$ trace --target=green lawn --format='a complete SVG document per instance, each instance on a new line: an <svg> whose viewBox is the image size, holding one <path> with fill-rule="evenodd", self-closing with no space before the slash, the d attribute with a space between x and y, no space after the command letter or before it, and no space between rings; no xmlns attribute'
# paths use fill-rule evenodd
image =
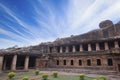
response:
<svg viewBox="0 0 120 80"><path fill-rule="evenodd" d="M54 76L50 76L49 75L48 80L80 80L79 77L80 76L68 75L60 75L56 78L52 77ZM85 80L93 80L95 78L85 77ZM39 79L35 79L38 80L44 80L41 78Z"/></svg>
<svg viewBox="0 0 120 80"><path fill-rule="evenodd" d="M14 79L19 78L23 78L25 76L29 77L30 76L34 76L35 74L32 70L31 72L27 72L17 73L16 74L14 78ZM8 73L2 77L2 80L7 80L8 78L7 74L8 76ZM1 79L0 78L0 80L1 80Z"/></svg>
<svg viewBox="0 0 120 80"><path fill-rule="evenodd" d="M20 73L16 73L16 76L13 78L23 78L25 76L29 77L30 76L34 76L35 74L33 71L31 72Z"/></svg>
<svg viewBox="0 0 120 80"><path fill-rule="evenodd" d="M58 71L58 75L59 74L57 78L52 77L54 76L49 75L48 80L80 80L79 75L60 75ZM33 79L35 76L35 72L33 71L29 71L31 72L26 72L16 73L16 76L14 78L15 80L19 78L19 79L23 80L21 79L26 76L27 77L32 77L33 75ZM85 76L85 80L93 80L94 78L93 77L89 77ZM42 74L45 74L41 72L40 71L40 75L39 73L40 77L38 76L39 79L35 79L36 80L44 80L41 78ZM8 79L7 75L7 74L3 76L5 77L2 77L2 80L7 80ZM1 80L1 79L0 78L0 80Z"/></svg>

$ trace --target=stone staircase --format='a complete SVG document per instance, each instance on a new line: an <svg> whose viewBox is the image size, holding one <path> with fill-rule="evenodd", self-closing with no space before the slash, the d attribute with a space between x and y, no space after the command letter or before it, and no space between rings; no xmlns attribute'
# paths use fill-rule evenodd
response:
<svg viewBox="0 0 120 80"><path fill-rule="evenodd" d="M58 71L69 72L78 73L91 74L98 74L107 75L111 75L120 74L120 73L117 72L112 70L98 70L84 69L77 69L73 68L75 69L71 68L42 68L39 70L44 71Z"/></svg>

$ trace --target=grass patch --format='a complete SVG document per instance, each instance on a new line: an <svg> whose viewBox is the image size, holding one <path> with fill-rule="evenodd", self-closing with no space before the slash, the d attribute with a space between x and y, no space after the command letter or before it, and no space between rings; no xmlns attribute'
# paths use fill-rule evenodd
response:
<svg viewBox="0 0 120 80"><path fill-rule="evenodd" d="M80 79L79 75L57 75L59 76L55 78L53 75L48 75L48 80L80 80ZM16 73L15 78L14 76L14 80L19 79L21 79L22 80L24 76L25 77L29 77L27 78L34 76L32 77L36 76L34 71L29 71L31 72L24 72ZM84 79L85 80L94 80L95 78L96 77L92 78L94 77L89 77L85 76ZM40 75L42 76L38 79L34 79L37 80L43 80L42 75L43 74L45 73L40 72L39 76ZM8 79L7 75L3 77L2 76L2 80L7 80ZM0 80L1 80L1 79L0 78Z"/></svg>
<svg viewBox="0 0 120 80"><path fill-rule="evenodd" d="M18 73L16 74L15 78L21 78L25 76L29 77L30 76L34 76L35 75L33 71L31 72Z"/></svg>
<svg viewBox="0 0 120 80"><path fill-rule="evenodd" d="M28 72L22 72L16 73L15 77L14 78L14 79L18 79L18 78L22 79L24 77L35 76L35 72L34 71L30 71ZM7 75L4 75L2 78L2 80L7 80L8 79ZM42 73L39 73L40 76ZM0 80L1 80L1 79L0 78Z"/></svg>
<svg viewBox="0 0 120 80"><path fill-rule="evenodd" d="M77 76L71 75L60 75L56 78L52 77L54 76L50 76L49 75L48 80L80 80L79 76L75 75ZM85 76L85 80L93 80L95 78L92 78ZM35 79L38 80L44 80L41 78L39 79Z"/></svg>

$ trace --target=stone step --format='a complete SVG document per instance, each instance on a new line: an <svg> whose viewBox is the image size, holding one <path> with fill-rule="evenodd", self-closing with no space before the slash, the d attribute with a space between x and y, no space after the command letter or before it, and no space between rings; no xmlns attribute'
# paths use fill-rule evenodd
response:
<svg viewBox="0 0 120 80"><path fill-rule="evenodd" d="M92 74L99 74L106 75L119 74L115 71L109 70L97 70L83 69L69 69L65 68L67 69L63 68L42 68L39 70L44 71L61 71L68 72L79 73Z"/></svg>

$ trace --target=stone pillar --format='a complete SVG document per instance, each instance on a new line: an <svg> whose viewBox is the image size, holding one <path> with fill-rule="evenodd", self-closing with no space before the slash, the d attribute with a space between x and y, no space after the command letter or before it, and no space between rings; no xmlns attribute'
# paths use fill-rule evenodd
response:
<svg viewBox="0 0 120 80"><path fill-rule="evenodd" d="M76 52L75 46L73 46L72 51L72 52Z"/></svg>
<svg viewBox="0 0 120 80"><path fill-rule="evenodd" d="M105 50L109 50L108 43L106 42L104 43L105 49Z"/></svg>
<svg viewBox="0 0 120 80"><path fill-rule="evenodd" d="M29 60L29 56L26 56L25 60L24 69L24 70L28 70Z"/></svg>
<svg viewBox="0 0 120 80"><path fill-rule="evenodd" d="M63 48L61 46L60 48L60 53L62 53L63 52Z"/></svg>
<svg viewBox="0 0 120 80"><path fill-rule="evenodd" d="M80 44L80 48L79 51L82 52L83 50L83 46L84 45Z"/></svg>
<svg viewBox="0 0 120 80"><path fill-rule="evenodd" d="M99 43L96 43L96 51L99 51L100 49Z"/></svg>
<svg viewBox="0 0 120 80"><path fill-rule="evenodd" d="M16 70L16 65L17 61L17 57L16 53L13 57L11 68L11 70L14 70L12 71Z"/></svg>
<svg viewBox="0 0 120 80"><path fill-rule="evenodd" d="M69 51L69 47L67 45L66 48L65 52L68 53Z"/></svg>
<svg viewBox="0 0 120 80"><path fill-rule="evenodd" d="M57 49L58 48L54 47L54 53L57 53Z"/></svg>
<svg viewBox="0 0 120 80"><path fill-rule="evenodd" d="M118 41L115 41L114 44L115 48L119 48Z"/></svg>
<svg viewBox="0 0 120 80"><path fill-rule="evenodd" d="M0 72L2 70L3 62L3 57L5 56L0 56Z"/></svg>
<svg viewBox="0 0 120 80"><path fill-rule="evenodd" d="M89 51L93 50L91 48L91 44L88 44L88 51Z"/></svg>

